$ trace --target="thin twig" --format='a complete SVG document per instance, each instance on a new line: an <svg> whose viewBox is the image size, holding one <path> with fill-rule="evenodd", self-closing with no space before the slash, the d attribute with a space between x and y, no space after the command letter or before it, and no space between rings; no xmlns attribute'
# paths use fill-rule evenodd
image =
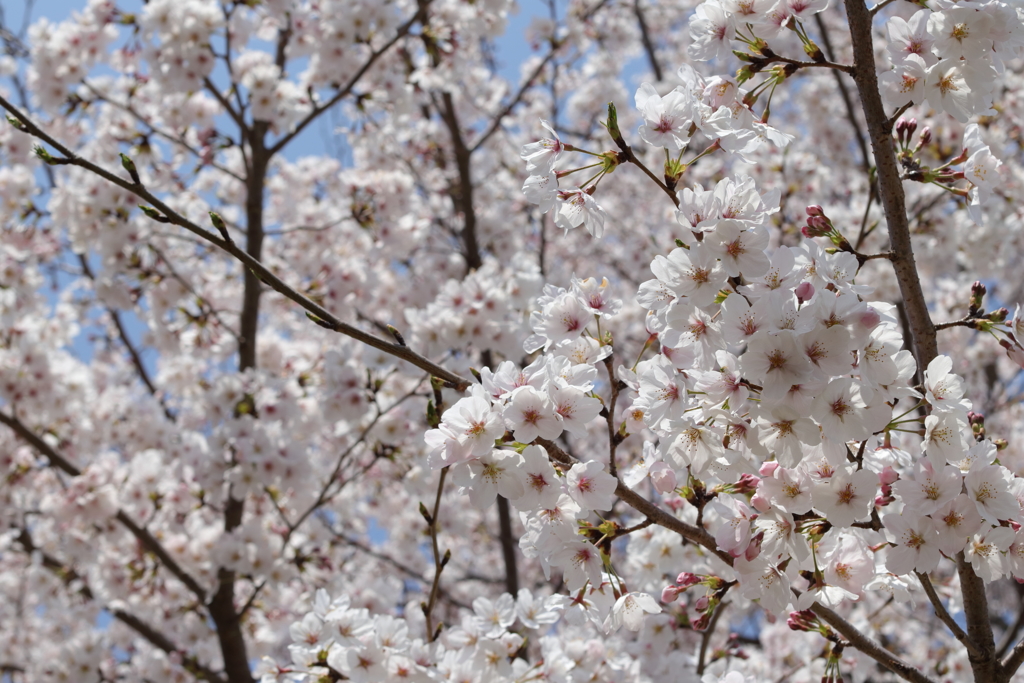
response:
<svg viewBox="0 0 1024 683"><path fill-rule="evenodd" d="M330 109L348 95L362 77L373 65L376 61L401 39L406 36L415 24L426 20L426 9L431 0L422 0L416 13L396 29L395 35L380 48L373 51L364 63L352 76L345 85L338 89L326 103L318 105L314 105L312 111L304 118L288 133L275 142L268 150L271 155L276 154L324 112Z"/></svg>
<svg viewBox="0 0 1024 683"><path fill-rule="evenodd" d="M222 677L203 664L193 655L187 653L167 636L138 617L120 608L104 607L112 616L126 625L154 646L168 654L172 654L181 658L183 667L198 678L214 683L226 683ZM86 600L95 601L95 596L86 582L86 578L77 573L74 568L60 561L36 546L28 531L23 529L15 539L28 554L40 557L41 564L59 578L67 588L77 587L75 592Z"/></svg>
<svg viewBox="0 0 1024 683"><path fill-rule="evenodd" d="M76 155L68 148L42 130L25 115L4 98L0 96L0 105L14 116L20 123L24 131L50 145L65 157L62 163L81 167L130 192L149 202L162 216L165 221L180 226L232 255L257 274L261 281L300 306L312 315L312 319L320 326L345 335L406 361L449 383L456 390L463 391L471 385L470 381L436 364L406 347L380 339L342 321L286 284L265 266L234 244L224 240L216 234L197 225L174 210L149 191L146 187L129 182L93 163Z"/></svg>
<svg viewBox="0 0 1024 683"><path fill-rule="evenodd" d="M207 596L205 589L190 575L186 572L151 533L137 525L124 511L119 509L114 518L129 530L129 531L145 549L153 553L173 575L181 581L201 602L205 603ZM50 461L51 465L73 477L79 477L82 472L29 428L15 416L0 412L0 422L6 425Z"/></svg>
<svg viewBox="0 0 1024 683"><path fill-rule="evenodd" d="M928 575L921 572L915 572L939 619L946 625L961 644L968 650L972 657L976 657L980 654L970 640L967 634L955 621L946 609L936 591Z"/></svg>
<svg viewBox="0 0 1024 683"><path fill-rule="evenodd" d="M811 607L812 611L844 637L854 647L900 677L912 683L936 683L933 679L908 664L863 633L834 611L815 602Z"/></svg>
<svg viewBox="0 0 1024 683"><path fill-rule="evenodd" d="M433 510L428 521L434 561L434 575L428 601L422 606L424 613L428 638L431 643L435 640L440 631L440 625L435 629L433 619L433 611L438 597L441 574L450 556L450 550L445 553L444 557L441 557L438 540L438 515L445 481L449 468L447 466L441 469Z"/></svg>

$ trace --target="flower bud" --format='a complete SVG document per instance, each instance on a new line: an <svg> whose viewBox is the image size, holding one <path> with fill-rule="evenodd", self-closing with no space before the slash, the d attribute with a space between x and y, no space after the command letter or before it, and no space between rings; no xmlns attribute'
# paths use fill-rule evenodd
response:
<svg viewBox="0 0 1024 683"><path fill-rule="evenodd" d="M869 306L868 305L866 312L861 315L859 321L865 328L872 329L882 322L880 315L876 310Z"/></svg>
<svg viewBox="0 0 1024 683"><path fill-rule="evenodd" d="M733 485L733 492L739 494L753 493L761 480L757 477L748 473L742 475L737 483Z"/></svg>
<svg viewBox="0 0 1024 683"><path fill-rule="evenodd" d="M795 294L800 304L804 303L809 300L814 296L815 290L812 283L804 281L795 288Z"/></svg>
<svg viewBox="0 0 1024 683"><path fill-rule="evenodd" d="M802 232L805 237L822 237L827 235L831 232L832 228L827 219L822 216L812 216L808 218L808 224L802 228Z"/></svg>
<svg viewBox="0 0 1024 683"><path fill-rule="evenodd" d="M899 475L892 467L887 465L879 475L880 484L883 486L890 486L899 479Z"/></svg>
<svg viewBox="0 0 1024 683"><path fill-rule="evenodd" d="M895 130L900 147L903 148L906 140L908 136L906 135L907 131L907 119L900 118L896 123Z"/></svg>
<svg viewBox="0 0 1024 683"><path fill-rule="evenodd" d="M907 121L906 127L908 140L916 132L918 125L916 118L912 118Z"/></svg>
<svg viewBox="0 0 1024 683"><path fill-rule="evenodd" d="M675 602L680 594L684 589L671 585L664 587L663 589L661 597L662 602L667 603L671 603Z"/></svg>
<svg viewBox="0 0 1024 683"><path fill-rule="evenodd" d="M1007 308L1003 307L991 312L987 316L990 321L997 323L1001 323L1005 321L1009 316L1009 312Z"/></svg>
<svg viewBox="0 0 1024 683"><path fill-rule="evenodd" d="M1022 368L1024 368L1024 349L1018 344L1013 344L1004 338L999 343L1007 352L1008 357Z"/></svg>
<svg viewBox="0 0 1024 683"><path fill-rule="evenodd" d="M985 438L985 418L984 414L971 411L968 414L968 420L974 436L979 439Z"/></svg>
<svg viewBox="0 0 1024 683"><path fill-rule="evenodd" d="M787 624L791 630L808 632L820 630L821 624L816 615L810 610L803 610L801 611L795 611L790 614L787 620Z"/></svg>
<svg viewBox="0 0 1024 683"><path fill-rule="evenodd" d="M747 561L752 561L757 558L761 551L762 543L764 535L764 531L752 538L743 555Z"/></svg>
<svg viewBox="0 0 1024 683"><path fill-rule="evenodd" d="M677 485L676 475L673 469L665 462L660 461L651 465L649 475L655 488L659 493L666 494L674 491Z"/></svg>
<svg viewBox="0 0 1024 683"><path fill-rule="evenodd" d="M767 513L771 508L771 504L769 500L759 494L755 494L750 500L750 505L760 513Z"/></svg>
<svg viewBox="0 0 1024 683"><path fill-rule="evenodd" d="M690 572L683 572L678 575L675 583L682 589L685 589L701 582L701 576Z"/></svg>
<svg viewBox="0 0 1024 683"><path fill-rule="evenodd" d="M972 315L976 315L983 310L983 299L987 292L987 289L981 281L975 281L971 287L970 301L969 304Z"/></svg>
<svg viewBox="0 0 1024 683"><path fill-rule="evenodd" d="M769 461L762 464L759 469L759 474L763 477L771 477L779 466L779 463L776 461Z"/></svg>
<svg viewBox="0 0 1024 683"><path fill-rule="evenodd" d="M919 137L919 143L921 146L930 144L932 137L932 132L930 127L926 126L922 131Z"/></svg>
<svg viewBox="0 0 1024 683"><path fill-rule="evenodd" d="M704 595L697 599L694 605L694 609L699 612L703 612L708 608L710 601L707 595Z"/></svg>
<svg viewBox="0 0 1024 683"><path fill-rule="evenodd" d="M817 230L830 230L832 227L831 223L826 216L812 216L808 218L808 225Z"/></svg>
<svg viewBox="0 0 1024 683"><path fill-rule="evenodd" d="M810 205L806 207L806 212L809 217L814 216L824 216L823 208L819 205Z"/></svg>

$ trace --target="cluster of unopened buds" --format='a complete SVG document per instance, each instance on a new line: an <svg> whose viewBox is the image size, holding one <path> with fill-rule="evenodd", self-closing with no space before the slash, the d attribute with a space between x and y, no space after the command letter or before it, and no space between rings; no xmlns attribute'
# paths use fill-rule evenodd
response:
<svg viewBox="0 0 1024 683"><path fill-rule="evenodd" d="M698 616L694 619L688 619L689 627L697 631L703 631L708 628L713 614L732 584L716 576L710 575L700 575L689 572L682 572L677 577L675 583L664 587L661 596L662 602L669 604L677 602L684 608L682 613L685 618L688 614L685 602L679 600L679 596L690 588L698 585L703 586L707 589L706 593L698 598L690 605Z"/></svg>
<svg viewBox="0 0 1024 683"><path fill-rule="evenodd" d="M843 683L843 678L840 672L839 667L843 652L848 643L844 640L829 627L823 623L813 611L809 610L792 611L787 620L787 624L791 630L797 631L818 633L828 640L831 644L825 657L825 668L821 679L822 683Z"/></svg>

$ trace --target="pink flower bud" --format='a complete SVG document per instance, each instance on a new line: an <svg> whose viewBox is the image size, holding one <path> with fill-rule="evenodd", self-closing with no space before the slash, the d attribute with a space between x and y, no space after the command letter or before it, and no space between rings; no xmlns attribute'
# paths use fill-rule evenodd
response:
<svg viewBox="0 0 1024 683"><path fill-rule="evenodd" d="M676 583L681 590L697 584L701 582L701 576L688 572L682 572L677 576Z"/></svg>
<svg viewBox="0 0 1024 683"><path fill-rule="evenodd" d="M890 466L886 466L879 475L880 484L884 486L888 486L896 482L899 478L899 474Z"/></svg>
<svg viewBox="0 0 1024 683"><path fill-rule="evenodd" d="M763 477L772 477L775 471L779 467L779 463L776 461L769 461L762 464L759 469L759 474Z"/></svg>
<svg viewBox="0 0 1024 683"><path fill-rule="evenodd" d="M709 598L705 595L698 598L694 605L694 609L699 612L705 611L708 607L710 602Z"/></svg>
<svg viewBox="0 0 1024 683"><path fill-rule="evenodd" d="M686 501L682 498L673 497L661 502L666 506L669 507L672 511L677 512L684 507Z"/></svg>
<svg viewBox="0 0 1024 683"><path fill-rule="evenodd" d="M809 217L814 216L824 216L823 208L819 205L810 205L806 207L806 212Z"/></svg>
<svg viewBox="0 0 1024 683"><path fill-rule="evenodd" d="M866 312L860 316L860 324L869 329L872 329L878 325L881 321L880 315L876 310L869 306L868 305Z"/></svg>
<svg viewBox="0 0 1024 683"><path fill-rule="evenodd" d="M815 229L823 230L827 230L831 228L831 226L827 218L822 215L816 215L808 218L808 225Z"/></svg>
<svg viewBox="0 0 1024 683"><path fill-rule="evenodd" d="M651 465L649 475L655 488L659 493L666 494L675 490L677 486L677 481L675 472L667 463L660 461Z"/></svg>
<svg viewBox="0 0 1024 683"><path fill-rule="evenodd" d="M795 611L790 614L787 620L787 624L790 629L797 631L807 631L818 630L820 623L816 615L811 610L804 610L800 611Z"/></svg>
<svg viewBox="0 0 1024 683"><path fill-rule="evenodd" d="M804 281L795 288L795 294L800 304L804 303L814 296L815 290L813 285L809 282Z"/></svg>
<svg viewBox="0 0 1024 683"><path fill-rule="evenodd" d="M752 493L756 490L757 486L760 482L760 478L748 473L744 473L740 478L738 482L733 486L733 492L740 494Z"/></svg>
<svg viewBox="0 0 1024 683"><path fill-rule="evenodd" d="M744 553L744 556L747 561L753 561L760 553L764 534L762 531L750 541Z"/></svg>
<svg viewBox="0 0 1024 683"><path fill-rule="evenodd" d="M809 238L818 237L822 237L828 234L831 230L831 226L827 223L826 219L820 216L813 216L808 219L807 225L800 230L804 236Z"/></svg>
<svg viewBox="0 0 1024 683"><path fill-rule="evenodd" d="M661 598L662 602L667 603L675 602L682 590L676 586L670 585L663 588Z"/></svg>
<svg viewBox="0 0 1024 683"><path fill-rule="evenodd" d="M932 133L931 128L926 126L922 131L919 138L919 143L922 145L928 145L931 141L932 137Z"/></svg>
<svg viewBox="0 0 1024 683"><path fill-rule="evenodd" d="M1003 339L999 343L1007 352L1008 357L1022 368L1024 368L1024 347L1022 347L1018 344L1013 344L1007 340Z"/></svg>
<svg viewBox="0 0 1024 683"><path fill-rule="evenodd" d="M907 132L908 140L916 132L918 125L916 118L911 118L907 123Z"/></svg>
<svg viewBox="0 0 1024 683"><path fill-rule="evenodd" d="M769 500L759 494L755 494L750 500L751 506L760 513L767 513L771 508L771 504Z"/></svg>

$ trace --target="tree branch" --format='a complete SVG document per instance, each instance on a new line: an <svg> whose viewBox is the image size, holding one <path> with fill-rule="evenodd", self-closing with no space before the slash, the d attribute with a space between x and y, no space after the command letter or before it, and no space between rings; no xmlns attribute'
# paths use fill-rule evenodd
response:
<svg viewBox="0 0 1024 683"><path fill-rule="evenodd" d="M968 650L973 656L977 656L979 653L964 631L955 621L943 605L928 575L920 572L915 572L923 587L938 617L950 630L953 634Z"/></svg>
<svg viewBox="0 0 1024 683"><path fill-rule="evenodd" d="M136 632L151 644L168 654L180 655L183 667L198 678L214 683L226 683L222 677L204 665L194 656L188 654L165 635L152 626L136 616L120 608L112 609L106 608L114 617ZM83 577L76 572L74 568L61 562L36 546L28 531L23 528L15 539L28 554L38 553L42 564L56 576L68 587L77 582L79 586L76 592L87 600L94 601L94 595Z"/></svg>
<svg viewBox="0 0 1024 683"><path fill-rule="evenodd" d="M342 321L286 284L263 265L233 243L227 241L210 231L200 227L172 209L143 186L134 184L115 175L91 162L76 155L62 144L43 131L26 116L4 98L0 96L0 105L17 119L25 132L45 142L65 156L65 163L83 168L128 191L145 200L162 214L166 221L183 228L232 255L257 274L262 282L305 309L320 326L345 335L412 364L447 382L454 390L463 391L473 383L405 347L380 339Z"/></svg>
<svg viewBox="0 0 1024 683"><path fill-rule="evenodd" d="M135 523L124 511L119 509L114 517L134 536L144 549L154 554L168 570L177 578L202 602L206 602L206 592L198 582L182 568L152 534ZM0 412L0 422L6 425L50 461L51 465L56 467L70 476L76 477L81 475L81 471L31 430L15 416Z"/></svg>
<svg viewBox="0 0 1024 683"><path fill-rule="evenodd" d="M935 681L911 666L867 636L834 611L815 602L811 607L812 611L844 637L854 647L900 677L912 683L935 683Z"/></svg>
<svg viewBox="0 0 1024 683"><path fill-rule="evenodd" d="M732 566L732 557L718 548L715 539L705 529L685 523L641 496L617 479L616 495L628 505L644 515L655 523L675 532L684 538L707 549L728 565ZM552 458L564 465L570 466L579 461L555 443L546 439L538 438L534 442L544 447Z"/></svg>
<svg viewBox="0 0 1024 683"><path fill-rule="evenodd" d="M127 351L138 376L149 392L160 404L166 417L173 423L177 418L169 409L152 381L139 353L129 337L118 312L112 308L105 307L112 320L122 343ZM91 280L95 280L95 276L89 264L86 254L79 254L78 258L84 274Z"/></svg>
<svg viewBox="0 0 1024 683"><path fill-rule="evenodd" d="M648 27L640 4L640 0L634 0L633 4L633 8L637 21L641 36L642 43L650 65L656 80L660 83L663 79L663 70L657 58L655 47L651 39Z"/></svg>
<svg viewBox="0 0 1024 683"><path fill-rule="evenodd" d="M431 0L422 0L416 13L408 20L397 28L395 35L378 50L372 51L366 62L356 71L346 84L342 87L325 103L321 105L314 105L312 111L304 118L288 133L275 142L269 149L272 156L282 149L303 130L323 113L331 108L349 94L361 78L373 65L378 59L407 34L416 23L424 20L426 16L426 8Z"/></svg>

